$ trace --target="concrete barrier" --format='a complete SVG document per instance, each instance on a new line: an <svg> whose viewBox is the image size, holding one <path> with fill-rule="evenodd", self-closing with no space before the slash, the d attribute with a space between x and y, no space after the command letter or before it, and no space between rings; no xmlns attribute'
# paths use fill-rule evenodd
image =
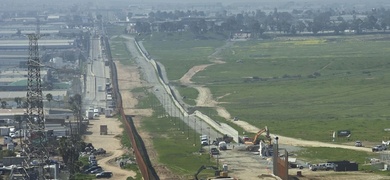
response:
<svg viewBox="0 0 390 180"><path fill-rule="evenodd" d="M139 51L142 55L153 67L158 75L158 79L161 84L164 88L165 92L171 97L174 104L179 110L183 116L188 116L189 114L188 113L179 102L176 98L176 97L173 93L173 91L169 85L165 82L158 71L158 65L155 60L151 59L150 59L145 55L145 51L141 48L137 41L135 41L136 46ZM239 142L238 131L233 128L227 124L223 123L218 123L206 115L199 111L195 111L194 114L197 117L201 119L212 127L216 130L222 134L226 134L232 137L235 142Z"/></svg>

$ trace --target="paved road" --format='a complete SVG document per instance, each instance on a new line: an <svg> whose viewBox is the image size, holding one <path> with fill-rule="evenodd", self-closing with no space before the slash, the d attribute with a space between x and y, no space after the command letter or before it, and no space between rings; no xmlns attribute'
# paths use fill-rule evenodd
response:
<svg viewBox="0 0 390 180"><path fill-rule="evenodd" d="M106 97L105 88L106 80L109 76L109 71L108 66L105 66L103 57L101 44L99 38L92 38L91 41L90 53L87 68L87 75L86 90L84 102L85 108L92 107L96 108L99 107L106 107L106 101L105 103ZM99 87L100 85L103 91L99 91Z"/></svg>

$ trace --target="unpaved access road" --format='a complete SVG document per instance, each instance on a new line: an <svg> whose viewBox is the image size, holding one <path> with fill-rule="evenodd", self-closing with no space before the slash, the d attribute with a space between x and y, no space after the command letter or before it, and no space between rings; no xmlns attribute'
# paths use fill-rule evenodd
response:
<svg viewBox="0 0 390 180"><path fill-rule="evenodd" d="M231 175L240 179L248 180L253 179L271 179L268 177L259 178L258 176L264 174L270 174L270 169L268 167L269 160L259 158L258 155L254 155L247 152L240 152L231 150L231 151L222 154L219 159L219 163L225 163L231 166L232 170ZM129 37L124 37L129 40L126 44L128 48L136 60L138 68L134 67L133 66L132 71L120 70L121 69L127 69L123 66L117 65L119 78L125 75L129 83L140 81L140 76L126 76L125 73L132 73L136 72L141 73L140 69L144 70L143 74L145 79L150 79L150 73L145 73L145 71L150 69L143 69L140 63L144 63L141 57L135 48L134 39ZM147 147L150 158L155 168L161 179L166 179L168 180L181 179L176 176L168 169L164 165L158 164L158 154L154 151L150 136L148 136L147 132L139 132L143 139ZM218 96L215 101L211 93L208 89L202 92L199 98L202 105L210 107L215 107L218 111L220 115L228 120L231 120L229 112L221 106L218 106ZM281 144L285 143L290 145L299 146L324 146L328 147L335 144L308 141L280 136L279 136ZM209 63L208 65L193 67L181 80L182 82L193 87L198 87L206 88L201 86L195 86L191 81L192 76L209 66ZM338 174L334 176L328 176L328 179L350 179L350 177L354 179L370 179L370 177L375 177L375 179L379 179L376 175L356 173L360 175L350 176L350 174L346 173L348 176ZM236 123L247 131L250 132L256 132L260 129L243 121L233 121ZM304 170L304 175L306 175L306 179L326 179L322 173L308 171ZM131 100L131 98L135 98L130 91L130 88L124 88L120 87L121 92L126 92L128 100L124 97L123 101ZM156 81L148 81L148 83L137 84L143 86L155 86ZM223 60L218 59L210 61L215 63L213 64L223 63ZM137 128L139 127L141 119L135 120ZM122 81L118 84L121 86L126 86L126 81ZM339 145L340 147L347 148L353 148L355 147ZM142 111L138 111L137 115L142 116ZM148 116L150 112L149 112L144 116ZM365 151L364 148L359 148ZM292 173L296 173L293 170Z"/></svg>
<svg viewBox="0 0 390 180"><path fill-rule="evenodd" d="M115 158L119 158L127 152L122 146L118 137L117 136L122 134L123 129L119 127L121 123L117 118L107 118L103 116L98 117L100 118L94 119L89 121L89 127L88 125L87 135L84 136L84 141L88 143L92 143L95 148L101 148L106 149L107 155L103 157L97 156L98 164L102 167L104 171L109 171L113 172L113 179L125 179L128 177L135 177L136 173L129 170L121 169L117 163L115 162ZM100 125L107 125L108 131L108 135L100 135Z"/></svg>

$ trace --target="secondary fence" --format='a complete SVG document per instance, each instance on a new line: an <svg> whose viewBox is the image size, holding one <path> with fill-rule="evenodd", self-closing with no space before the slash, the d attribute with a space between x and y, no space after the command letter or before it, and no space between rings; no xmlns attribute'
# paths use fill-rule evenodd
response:
<svg viewBox="0 0 390 180"><path fill-rule="evenodd" d="M105 40L107 56L109 61L109 65L111 70L111 75L113 91L115 93L117 109L118 113L120 113L124 127L129 138L132 144L133 149L136 160L144 180L159 180L159 178L153 167L151 163L145 146L142 139L139 134L138 134L133 122L131 116L125 115L122 105L122 98L119 90L117 73L116 66L113 62L110 48L107 36Z"/></svg>

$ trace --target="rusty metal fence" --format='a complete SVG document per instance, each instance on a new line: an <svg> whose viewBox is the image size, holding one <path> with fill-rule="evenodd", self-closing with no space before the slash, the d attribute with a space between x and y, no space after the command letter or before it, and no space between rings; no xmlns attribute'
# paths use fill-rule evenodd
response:
<svg viewBox="0 0 390 180"><path fill-rule="evenodd" d="M139 134L138 134L131 117L125 114L122 105L122 98L119 90L117 72L115 63L113 63L112 56L109 44L108 38L106 36L105 41L107 57L109 61L109 65L111 70L112 88L113 86L114 97L116 98L116 102L117 112L121 115L122 121L124 125L125 130L131 142L136 160L142 175L143 179L148 180L159 180L159 178L151 163L145 146L142 139Z"/></svg>

